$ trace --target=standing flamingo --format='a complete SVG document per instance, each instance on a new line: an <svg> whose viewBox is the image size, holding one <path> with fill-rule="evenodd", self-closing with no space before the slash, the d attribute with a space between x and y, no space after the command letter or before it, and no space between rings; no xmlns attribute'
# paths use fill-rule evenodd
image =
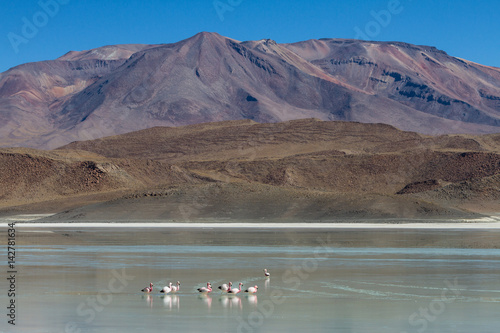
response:
<svg viewBox="0 0 500 333"><path fill-rule="evenodd" d="M257 292L258 288L258 286L256 285L254 287L250 287L244 291L251 294L255 294Z"/></svg>
<svg viewBox="0 0 500 333"><path fill-rule="evenodd" d="M153 288L153 283L150 283L150 285L151 286L147 287L144 288L140 291L148 293L152 292Z"/></svg>
<svg viewBox="0 0 500 333"><path fill-rule="evenodd" d="M232 289L228 290L228 294L232 294L233 295L237 294L242 291L241 288L243 285L244 284L240 282L239 285L239 289Z"/></svg>
<svg viewBox="0 0 500 333"><path fill-rule="evenodd" d="M208 293L212 291L212 287L210 283L211 282L207 282L207 287L203 287L196 289L199 291L197 292L204 293Z"/></svg>
<svg viewBox="0 0 500 333"><path fill-rule="evenodd" d="M223 292L227 292L231 289L232 283L232 282L227 283L229 284L223 284L217 288L219 289Z"/></svg>
<svg viewBox="0 0 500 333"><path fill-rule="evenodd" d="M169 286L166 286L162 289L159 291L162 293L168 294L169 293L172 291L172 284L170 281Z"/></svg>
<svg viewBox="0 0 500 333"><path fill-rule="evenodd" d="M177 281L176 286L172 286L171 289L173 290L170 290L174 293L180 290L180 283L181 282Z"/></svg>
<svg viewBox="0 0 500 333"><path fill-rule="evenodd" d="M265 277L270 277L270 273L266 270L268 269L264 269L264 273Z"/></svg>

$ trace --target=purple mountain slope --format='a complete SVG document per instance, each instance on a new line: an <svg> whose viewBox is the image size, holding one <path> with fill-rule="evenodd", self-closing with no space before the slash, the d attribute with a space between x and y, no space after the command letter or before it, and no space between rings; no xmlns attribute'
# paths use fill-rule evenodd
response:
<svg viewBox="0 0 500 333"><path fill-rule="evenodd" d="M486 66L449 56L444 52L428 46L419 46L396 42L375 42L335 39L310 40L291 44L279 44L271 40L241 42L212 33L203 32L177 43L158 45L117 45L79 52L70 52L56 60L21 65L0 74L0 145L54 148L76 140L83 140L124 133L155 126L174 126L226 120L249 119L259 122L273 122L304 118L313 118L390 124L401 129L428 134L455 133L487 133L500 132L500 69Z"/></svg>

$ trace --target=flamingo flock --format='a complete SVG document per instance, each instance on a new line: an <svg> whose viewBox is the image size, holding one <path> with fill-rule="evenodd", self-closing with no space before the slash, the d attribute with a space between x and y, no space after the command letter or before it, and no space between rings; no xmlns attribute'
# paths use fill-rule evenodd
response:
<svg viewBox="0 0 500 333"><path fill-rule="evenodd" d="M242 291L241 288L243 284L243 283L240 282L239 285L239 289L234 289L230 288L227 292L228 294L235 295L241 292Z"/></svg>
<svg viewBox="0 0 500 333"><path fill-rule="evenodd" d="M229 295L236 295L242 292L243 283L240 282L237 289L232 288L232 282L228 282L226 285L225 283L218 287L222 293L226 293ZM181 283L178 280L175 285L171 282L166 286L159 290L160 292L166 294L179 292ZM198 293L203 294L207 294L213 291L212 286L210 282L207 282L207 285L199 288L197 288ZM258 289L257 285L245 289L244 292L249 294L253 294L257 293ZM143 288L141 291L145 293L149 293L153 292L153 283L150 283L148 287ZM264 269L264 275L266 280L270 278L270 274L267 269Z"/></svg>
<svg viewBox="0 0 500 333"><path fill-rule="evenodd" d="M226 292L231 289L232 283L232 282L227 283L229 284L223 284L217 288L219 289L223 292Z"/></svg>
<svg viewBox="0 0 500 333"><path fill-rule="evenodd" d="M162 293L163 293L167 294L171 292L175 293L175 292L179 291L180 287L180 283L178 280L176 285L171 284L173 283L171 281L168 286L166 286L159 291Z"/></svg>

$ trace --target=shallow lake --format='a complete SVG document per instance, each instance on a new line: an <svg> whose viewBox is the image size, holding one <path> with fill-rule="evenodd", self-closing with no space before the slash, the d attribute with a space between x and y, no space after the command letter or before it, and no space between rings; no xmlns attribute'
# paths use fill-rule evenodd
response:
<svg viewBox="0 0 500 333"><path fill-rule="evenodd" d="M4 332L276 332L497 332L500 325L500 249L480 248L500 239L500 231L472 230L295 230L210 228L202 229L170 228L19 228L17 230L16 327L9 326L4 313L0 328ZM254 296L244 293L234 296L223 295L216 287L229 281L243 284L242 290L258 284L258 291ZM158 291L170 282L181 281L180 292L164 295ZM214 289L209 295L201 295L195 290L210 281ZM1 293L0 302L6 314L8 301L6 293ZM141 292L152 281L155 290L148 295ZM270 270L271 278L264 278L263 268ZM472 240L477 248L462 248ZM2 240L6 239L6 232L2 229Z"/></svg>

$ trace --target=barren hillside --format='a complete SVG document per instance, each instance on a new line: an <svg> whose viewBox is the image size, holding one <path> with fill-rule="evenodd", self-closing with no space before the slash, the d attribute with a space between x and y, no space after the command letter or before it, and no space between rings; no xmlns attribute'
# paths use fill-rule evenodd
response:
<svg viewBox="0 0 500 333"><path fill-rule="evenodd" d="M316 220L330 220L342 217L413 217L441 217L472 216L474 212L499 212L500 134L479 136L463 135L428 136L412 132L405 132L384 124L365 124L350 122L327 122L314 119L306 119L273 124L259 124L248 120L201 124L182 127L160 127L89 141L76 142L52 151L21 149L5 149L0 152L1 180L1 205L4 209L33 210L44 205L47 210L58 211L91 203L93 206L65 213L64 218L96 218L100 215L105 216L186 220L204 218L244 219L281 218Z"/></svg>

